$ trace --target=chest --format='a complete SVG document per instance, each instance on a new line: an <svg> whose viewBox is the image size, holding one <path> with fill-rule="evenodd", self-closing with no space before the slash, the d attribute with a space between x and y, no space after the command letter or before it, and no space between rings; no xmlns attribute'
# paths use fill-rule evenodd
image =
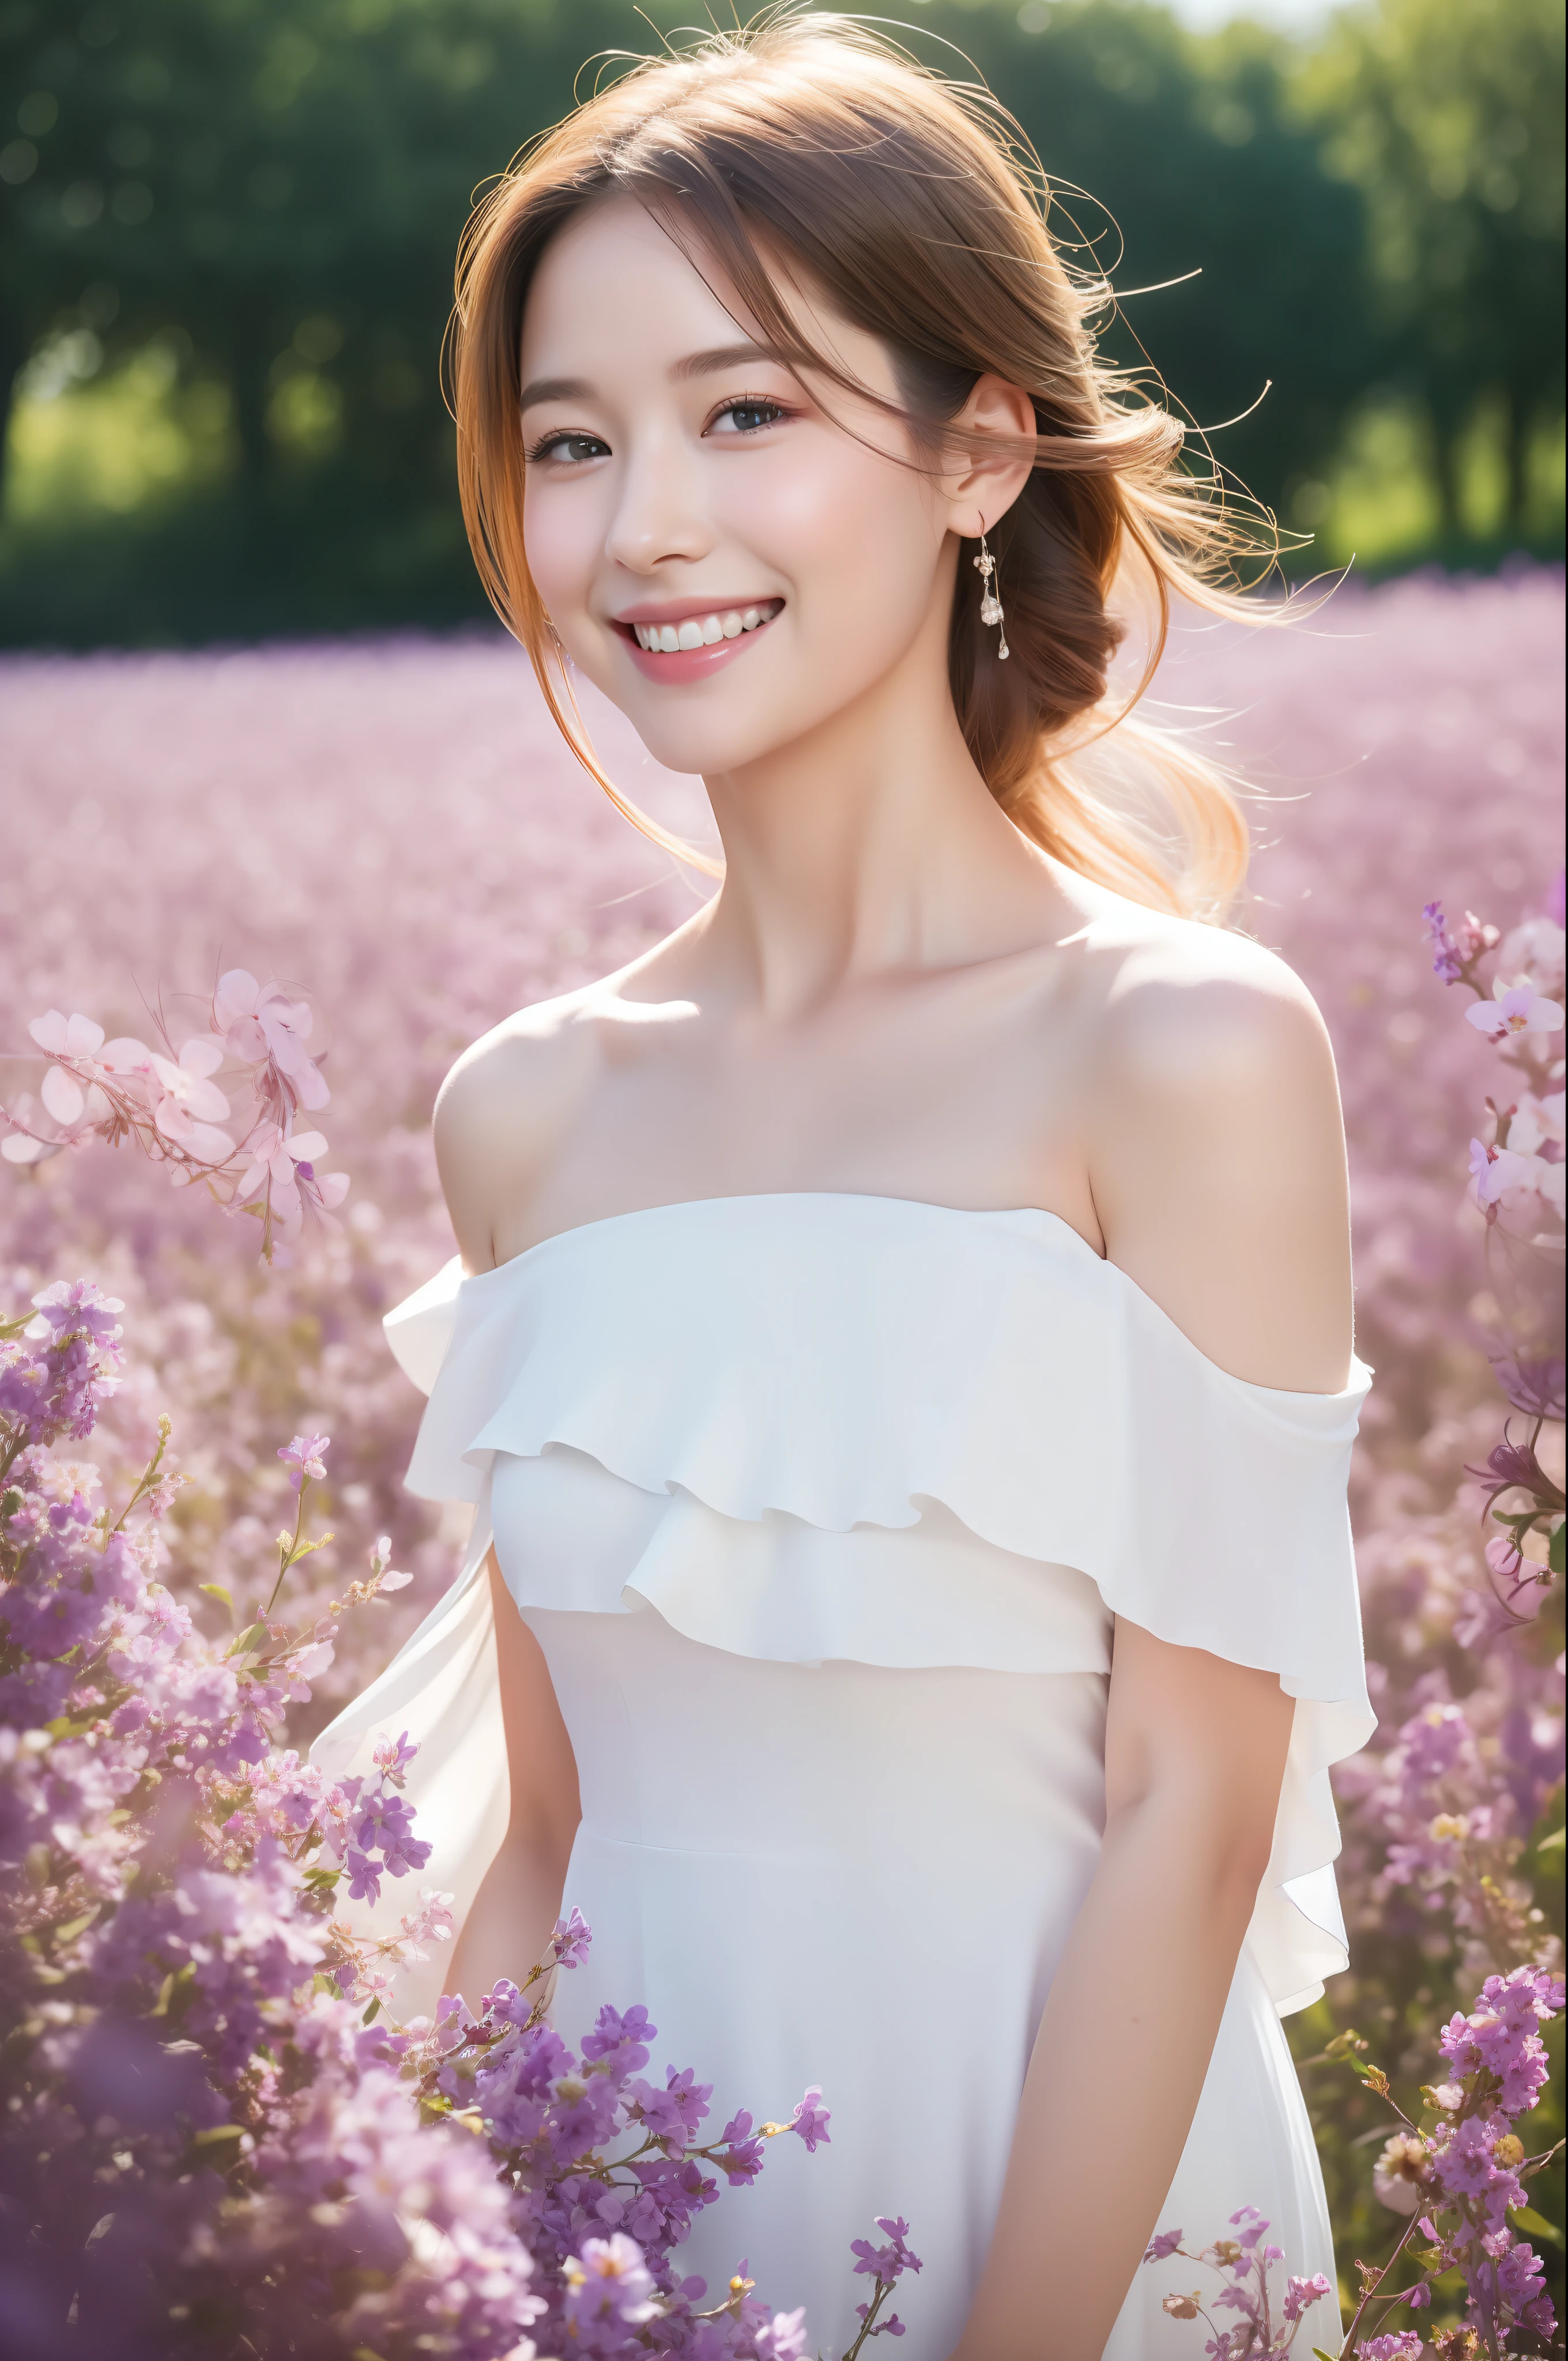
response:
<svg viewBox="0 0 1568 2361"><path fill-rule="evenodd" d="M1086 1055L1081 1028L1033 994L958 989L868 994L802 1024L727 1026L704 1020L637 1027L607 1039L595 1073L530 1211L539 1232L655 1200L803 1191L864 1192L972 1207L1039 1203L1060 1213L1093 1243L1098 1235L1083 1152Z"/></svg>

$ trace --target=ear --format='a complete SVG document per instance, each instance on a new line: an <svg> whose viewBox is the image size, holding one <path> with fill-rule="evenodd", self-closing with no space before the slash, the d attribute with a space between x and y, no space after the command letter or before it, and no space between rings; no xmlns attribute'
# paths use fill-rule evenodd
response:
<svg viewBox="0 0 1568 2361"><path fill-rule="evenodd" d="M961 456L938 481L948 506L948 529L962 537L973 539L991 530L1018 498L1032 471L1030 457L1006 452L984 453L977 450ZM1025 391L992 373L980 377L951 425L981 435L1033 440L1038 432L1032 401Z"/></svg>

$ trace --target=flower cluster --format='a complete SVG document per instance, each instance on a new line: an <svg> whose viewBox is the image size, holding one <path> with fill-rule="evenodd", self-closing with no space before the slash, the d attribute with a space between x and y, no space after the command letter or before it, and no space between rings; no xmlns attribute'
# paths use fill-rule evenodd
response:
<svg viewBox="0 0 1568 2361"><path fill-rule="evenodd" d="M0 1438L0 2028L12 2104L0 2122L0 2239L14 2257L5 2306L20 2361L53 2361L55 2325L70 2313L101 2361L225 2361L254 2354L516 2361L565 2345L594 2361L806 2361L805 2317L764 2306L741 2266L715 2302L677 2256L696 2214L759 2175L770 2139L826 2143L830 2117L813 2087L782 2124L739 2114L705 2136L711 2091L689 2068L648 2074L656 2031L644 2008L604 2009L576 2055L546 2021L552 1980L587 1957L591 1932L574 1909L521 1988L503 1981L473 2014L459 1997L405 2026L390 2016L398 1971L451 1937L450 1898L424 1887L393 1936L366 1934L335 1911L427 1866L404 1789L414 1750L405 1734L378 1743L369 1773L333 1780L280 1741L284 1717L331 1661L340 1614L406 1584L379 1541L367 1571L325 1615L291 1629L277 1614L286 1578L331 1536L305 1537L310 1490L324 1477L329 1438L299 1433L279 1452L298 1496L268 1598L225 1645L201 1640L184 1606L157 1578L169 1432L113 1524L93 1470L52 1457L40 1437L90 1431L95 1396L117 1367L117 1307L87 1286L49 1289L5 1333L6 1412ZM877 2312L894 2279L920 2265L891 2220L886 2248L854 2248L876 2283L860 2336L903 2331Z"/></svg>
<svg viewBox="0 0 1568 2361"><path fill-rule="evenodd" d="M1564 939L1560 895L1557 909L1523 922L1506 937L1468 912L1456 938L1449 929L1440 903L1430 903L1422 910L1433 952L1433 971L1443 983L1465 984L1476 996L1465 1017L1499 1052L1500 1060L1516 1077L1503 1104L1487 1099L1490 1136L1471 1142L1471 1172L1475 1196L1489 1225L1507 1216L1529 1236L1549 1222L1561 1227L1564 1217L1563 1074L1560 1038L1563 1027ZM1497 961L1488 992L1480 976L1494 953Z"/></svg>
<svg viewBox="0 0 1568 2361"><path fill-rule="evenodd" d="M662 2081L645 2075L658 2031L641 2005L622 2013L606 2005L575 2053L546 2019L554 1971L574 1969L587 1955L591 1933L575 1909L556 1926L548 1951L521 1986L503 1979L475 2013L456 1995L443 2001L435 2024L410 2050L425 2114L481 2126L513 2200L513 2221L538 2265L543 2349L553 2350L553 2336L597 2361L652 2353L702 2361L803 2361L807 2350L802 2312L773 2313L756 2298L742 2264L717 2303L700 2276L682 2273L678 2251L697 2214L718 2200L719 2185L748 2186L759 2176L769 2139L794 2134L812 2151L829 2136L820 2091L808 2090L787 2122L757 2124L742 2110L714 2136L703 2136L712 2091L688 2069L667 2068Z"/></svg>
<svg viewBox="0 0 1568 2361"><path fill-rule="evenodd" d="M266 1609L225 1647L200 1640L185 1607L157 1580L159 1520L170 1495L164 1436L126 1509L112 1521L92 1468L52 1457L41 1436L82 1433L118 1334L112 1306L85 1287L43 1291L38 1321L12 1323L7 1338L0 1576L0 2010L10 2105L0 2122L0 2233L7 2256L7 2345L26 2361L55 2354L68 2316L81 2349L117 2361L166 2361L252 2352L442 2351L480 2361L522 2353L521 2334L542 2308L504 2192L473 2142L450 2127L424 2125L393 2048L361 2022L398 1967L451 1932L444 1897L424 1891L394 1938L358 1936L331 1916L337 1883L405 1875L423 1861L398 1796L410 1750L389 1747L370 1778L334 1784L275 1741L283 1711L304 1697L322 1631L289 1632ZM280 1575L309 1548L299 1529L280 1538ZM389 1570L374 1564L359 1595L375 1597ZM72 1337L92 1340L85 1358L69 1359Z"/></svg>
<svg viewBox="0 0 1568 2361"><path fill-rule="evenodd" d="M1476 996L1465 1014L1540 1090L1488 1105L1493 1137L1477 1194L1492 1289L1483 1300L1497 1333L1493 1365L1515 1419L1462 1470L1475 1489L1431 1520L1419 1543L1407 1504L1389 1538L1370 1546L1409 1567L1398 1654L1370 1667L1393 1742L1344 1769L1340 1785L1353 1807L1352 1845L1368 1838L1375 1872L1367 1891L1368 1915L1404 1895L1417 1907L1416 1941L1452 1928L1474 1976L1517 1964L1552 1964L1552 1939L1519 1867L1534 1824L1561 1777L1561 1628L1564 1504L1562 1478L1561 1226L1552 1192L1561 1185L1560 1148L1530 1132L1531 1169L1518 1191L1493 1184L1519 1109L1561 1107L1561 1066L1547 1066L1560 1027L1563 936L1560 912L1524 920L1508 934L1471 916L1452 931L1435 903L1425 913L1441 979L1468 985ZM1432 1560L1464 1552L1465 1514L1474 1509L1493 1534L1451 1587L1431 1580ZM1494 1012L1512 1010L1510 1034Z"/></svg>
<svg viewBox="0 0 1568 2361"><path fill-rule="evenodd" d="M101 1406L119 1383L122 1301L104 1296L90 1284L60 1282L33 1296L33 1317L0 1323L0 1422L5 1422L5 1441L0 1448L0 1481L24 1449L48 1445L65 1434L80 1441L93 1431Z"/></svg>
<svg viewBox="0 0 1568 2361"><path fill-rule="evenodd" d="M1354 2067L1369 2092L1393 2107L1399 2123L1377 2158L1374 2175L1384 2202L1410 2220L1392 2256L1381 2268L1361 2263L1362 2294L1343 2353L1419 2355L1425 2347L1413 2329L1376 2336L1362 2334L1373 2307L1426 2312L1444 2275L1459 2273L1464 2287L1465 2348L1497 2355L1510 2337L1551 2339L1557 2326L1541 2258L1516 2225L1535 2223L1526 2185L1552 2160L1553 2149L1530 2154L1516 2125L1536 2107L1550 2075L1541 2026L1564 2007L1562 1975L1524 1966L1486 1979L1472 2009L1453 2015L1439 2043L1446 2079L1422 2088L1417 2118L1397 2106L1387 2074L1366 2061L1367 2044L1353 2032L1338 2037L1333 2048ZM1407 2259L1418 2263L1420 2275L1402 2287L1388 2284Z"/></svg>
<svg viewBox="0 0 1568 2361"><path fill-rule="evenodd" d="M256 1215L262 1223L263 1256L272 1259L275 1235L291 1240L302 1232L308 1214L323 1222L347 1193L347 1176L317 1172L328 1143L320 1132L295 1128L299 1110L323 1108L331 1097L323 1074L305 1047L313 1026L311 1007L276 984L260 985L247 971L236 969L220 976L210 1007L208 1031L189 1037L179 1049L160 1019L161 1049L128 1035L106 1041L103 1027L88 1016L52 1010L29 1024L30 1037L48 1061L40 1088L41 1112L55 1128L40 1131L30 1097L0 1113L0 1158L28 1167L94 1137L113 1143L134 1138L151 1159L168 1165L177 1186L204 1180L225 1206ZM254 1112L239 1140L220 1126L231 1117L230 1100L214 1078L227 1062L241 1072L253 1095Z"/></svg>
<svg viewBox="0 0 1568 2361"><path fill-rule="evenodd" d="M882 2315L882 2304L905 2273L920 2273L924 2264L908 2245L909 2224L902 2217L876 2217L875 2225L884 2240L879 2246L863 2238L851 2241L851 2252L856 2256L855 2273L871 2277L873 2282L871 2297L855 2306L861 2326L849 2350L846 2361L861 2353L871 2338L885 2334L902 2337L905 2327L895 2312Z"/></svg>
<svg viewBox="0 0 1568 2361"><path fill-rule="evenodd" d="M1157 2233L1143 2255L1146 2267L1179 2257L1198 2264L1222 2279L1221 2291L1205 2304L1202 2289L1166 2295L1161 2310L1173 2320L1202 2320L1212 2333L1204 2351L1212 2361L1270 2361L1291 2351L1308 2311L1333 2291L1323 2274L1288 2277L1283 2290L1277 2290L1271 2275L1275 2267L1285 2261L1284 2249L1265 2240L1270 2224L1255 2207L1245 2205L1229 2218L1234 2235L1193 2251L1184 2246L1182 2229ZM1211 2315L1212 2311L1237 2313L1234 2324L1218 2324Z"/></svg>
<svg viewBox="0 0 1568 2361"><path fill-rule="evenodd" d="M1393 1746L1373 1761L1359 1796L1364 1823L1376 1828L1387 1847L1379 1887L1409 1893L1423 1911L1474 1939L1478 1958L1529 1959L1543 1941L1541 1916L1533 1910L1530 1887L1514 1873L1523 1845L1518 1800L1501 1766L1485 1745L1472 1709L1440 1688L1399 1726ZM1532 1784L1529 1805L1539 1802Z"/></svg>

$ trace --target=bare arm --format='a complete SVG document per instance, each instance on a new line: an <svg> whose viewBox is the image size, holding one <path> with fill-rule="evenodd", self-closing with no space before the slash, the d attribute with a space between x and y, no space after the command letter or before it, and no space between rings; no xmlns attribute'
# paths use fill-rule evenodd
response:
<svg viewBox="0 0 1568 2361"><path fill-rule="evenodd" d="M576 1765L543 1654L507 1590L492 1549L485 1570L490 1587L511 1805L507 1834L477 1894L451 1958L446 1987L475 2004L504 1975L519 1982L542 1953L560 1910L563 1888L580 1812ZM475 1272L494 1267L497 1213L521 1195L547 1137L553 1096L549 1061L499 1032L477 1044L455 1068L438 1099L434 1127L438 1167L466 1268Z"/></svg>
<svg viewBox="0 0 1568 2361"><path fill-rule="evenodd" d="M1117 1623L1106 1733L1107 1828L1101 1859L1047 2003L1026 2078L992 2246L954 2361L1099 2361L1180 2159L1269 1850L1294 1713L1277 1678ZM1113 1018L1091 1178L1112 1255L1215 1362L1253 1381L1298 1390L1336 1390L1347 1378L1350 1340L1348 1228L1343 1143L1332 1063L1315 1011L1276 963L1235 946L1237 974L1133 994Z"/></svg>
<svg viewBox="0 0 1568 2361"><path fill-rule="evenodd" d="M510 1816L506 1837L480 1886L454 1951L446 1986L475 2004L503 1976L521 1983L527 1970L543 1952L561 1908L564 1883L580 1813L576 1761L543 1653L505 1587L492 1553L488 1564L510 1788Z"/></svg>

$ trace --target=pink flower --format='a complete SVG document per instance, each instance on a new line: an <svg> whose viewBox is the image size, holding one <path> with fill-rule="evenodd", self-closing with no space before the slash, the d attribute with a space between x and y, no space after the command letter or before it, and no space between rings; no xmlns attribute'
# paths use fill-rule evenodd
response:
<svg viewBox="0 0 1568 2361"><path fill-rule="evenodd" d="M247 1144L251 1161L238 1181L237 1195L243 1202L265 1189L274 1215L286 1235L292 1235L302 1223L304 1203L300 1182L309 1183L311 1202L328 1211L341 1202L349 1185L346 1174L315 1176L313 1160L327 1152L329 1143L316 1131L287 1136L275 1125L265 1126Z"/></svg>
<svg viewBox="0 0 1568 2361"><path fill-rule="evenodd" d="M37 1044L53 1056L86 1063L91 1070L95 1052L102 1047L104 1038L103 1028L93 1020L77 1013L67 1018L52 1008L41 1018L33 1021L27 1029ZM50 1063L39 1091L45 1109L55 1121L67 1127L82 1119L86 1108L86 1095L80 1080L63 1066Z"/></svg>
<svg viewBox="0 0 1568 2361"><path fill-rule="evenodd" d="M67 1019L59 1010L51 1009L43 1017L31 1021L28 1029L30 1038L50 1056L75 1060L91 1059L103 1045L104 1038L104 1029L93 1020L79 1014L73 1014Z"/></svg>
<svg viewBox="0 0 1568 2361"><path fill-rule="evenodd" d="M125 1037L104 1045L103 1027L79 1013L67 1017L54 1008L28 1027L30 1037L51 1059L66 1061L49 1065L40 1090L43 1105L55 1121L68 1127L83 1121L101 1121L107 1111L103 1103L90 1107L88 1094L98 1085L147 1074L151 1054L139 1040Z"/></svg>
<svg viewBox="0 0 1568 2361"><path fill-rule="evenodd" d="M330 1094L325 1082L303 1046L312 1029L312 1012L306 1003L292 1000L275 983L262 988L246 970L234 970L221 976L214 1000L214 1032L221 1046L247 1064L259 1064L270 1059L294 1087L300 1104L313 1110L328 1104Z"/></svg>
<svg viewBox="0 0 1568 2361"><path fill-rule="evenodd" d="M1470 1170L1477 1202L1484 1210L1496 1206L1509 1191L1534 1189L1536 1159L1521 1155L1509 1148L1492 1148L1475 1137L1470 1142Z"/></svg>
<svg viewBox="0 0 1568 2361"><path fill-rule="evenodd" d="M1564 1092L1561 1088L1541 1097L1525 1091L1512 1110L1508 1128L1508 1147L1523 1154L1538 1154L1544 1148L1554 1150L1553 1160L1561 1161L1564 1140Z"/></svg>
<svg viewBox="0 0 1568 2361"><path fill-rule="evenodd" d="M1332 2291L1327 2277L1321 2273L1315 2273L1310 2277L1293 2276L1288 2279L1282 2316L1287 2323L1294 2323L1315 2303L1329 2297Z"/></svg>
<svg viewBox="0 0 1568 2361"><path fill-rule="evenodd" d="M324 1476L324 1455L330 1445L331 1437L323 1434L295 1435L288 1445L280 1448L277 1455L291 1471L290 1479L292 1487L298 1493L304 1479L321 1480Z"/></svg>
<svg viewBox="0 0 1568 2361"><path fill-rule="evenodd" d="M1495 1043L1518 1034L1549 1034L1563 1028L1563 1012L1562 1005L1539 994L1525 976L1508 984L1500 974L1494 983L1494 1003L1477 1002L1465 1011L1467 1020Z"/></svg>
<svg viewBox="0 0 1568 2361"><path fill-rule="evenodd" d="M1562 999L1564 983L1564 930L1548 915L1531 916L1514 928L1503 940L1499 953L1499 970L1516 980L1525 979L1548 999Z"/></svg>
<svg viewBox="0 0 1568 2361"><path fill-rule="evenodd" d="M228 1099L210 1078L222 1062L223 1048L212 1038L196 1038L185 1042L177 1062L157 1053L150 1054L152 1117L161 1137L184 1148L203 1161L222 1162L234 1153L234 1142L228 1135L214 1127L215 1121L230 1114Z"/></svg>
<svg viewBox="0 0 1568 2361"><path fill-rule="evenodd" d="M331 1641L316 1642L294 1652L288 1661L291 1671L299 1678L308 1681L317 1678L332 1664L335 1652Z"/></svg>

